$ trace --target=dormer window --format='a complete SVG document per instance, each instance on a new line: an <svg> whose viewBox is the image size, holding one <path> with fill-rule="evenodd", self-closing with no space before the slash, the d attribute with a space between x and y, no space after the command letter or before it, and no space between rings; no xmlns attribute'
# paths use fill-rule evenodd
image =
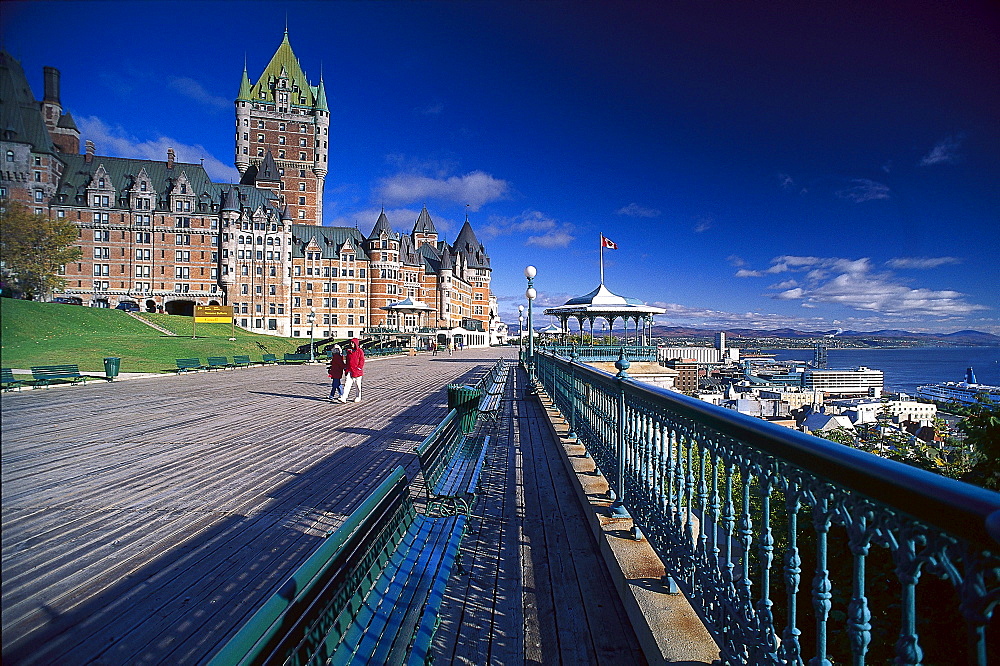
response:
<svg viewBox="0 0 1000 666"><path fill-rule="evenodd" d="M183 194L187 194L187 188L186 184L182 184L180 189L180 193Z"/></svg>
<svg viewBox="0 0 1000 666"><path fill-rule="evenodd" d="M147 183L145 182L141 182L140 185L140 191L144 192L147 191Z"/></svg>
<svg viewBox="0 0 1000 666"><path fill-rule="evenodd" d="M105 180L104 178L100 178L98 184L99 188L104 188L105 186Z"/></svg>

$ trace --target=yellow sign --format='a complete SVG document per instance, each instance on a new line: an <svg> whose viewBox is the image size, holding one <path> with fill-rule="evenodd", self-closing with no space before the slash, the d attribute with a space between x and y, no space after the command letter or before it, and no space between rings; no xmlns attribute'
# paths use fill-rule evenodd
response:
<svg viewBox="0 0 1000 666"><path fill-rule="evenodd" d="M196 306L195 307L194 319L195 323L231 323L233 319L233 306Z"/></svg>

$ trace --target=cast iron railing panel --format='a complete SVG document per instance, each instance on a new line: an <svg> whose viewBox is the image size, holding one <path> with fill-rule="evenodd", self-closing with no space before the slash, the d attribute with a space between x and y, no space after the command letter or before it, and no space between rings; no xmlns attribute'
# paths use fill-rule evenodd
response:
<svg viewBox="0 0 1000 666"><path fill-rule="evenodd" d="M987 664L998 646L997 627L989 627L1000 592L1000 494L888 460L639 382L620 372L618 377L545 352L535 355L534 374L609 481L612 497L622 503L718 640L724 661L734 664L782 664L881 663L890 660L897 664L946 663Z"/></svg>

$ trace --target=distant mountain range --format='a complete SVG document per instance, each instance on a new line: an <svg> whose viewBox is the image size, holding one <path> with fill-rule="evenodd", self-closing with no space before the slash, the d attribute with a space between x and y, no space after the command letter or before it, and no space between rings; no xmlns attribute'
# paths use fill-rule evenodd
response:
<svg viewBox="0 0 1000 666"><path fill-rule="evenodd" d="M858 331L843 331L839 332L835 329L823 331L802 331L790 328L784 328L761 330L735 328L725 330L726 335L733 338L734 345L737 338L770 338L793 339L828 337L874 340L903 340L919 342L928 344L943 343L951 345L1000 346L1000 336L973 330L963 330L950 333L916 333L908 331L890 329L866 332ZM683 327L653 326L651 333L655 336L671 338L692 337L712 337L720 330L716 329L703 329Z"/></svg>

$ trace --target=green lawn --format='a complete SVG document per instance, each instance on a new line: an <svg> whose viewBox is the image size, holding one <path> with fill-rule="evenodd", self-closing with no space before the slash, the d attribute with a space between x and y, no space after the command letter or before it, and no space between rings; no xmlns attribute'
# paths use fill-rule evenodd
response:
<svg viewBox="0 0 1000 666"><path fill-rule="evenodd" d="M192 317L146 314L142 316L175 333L176 337L166 335L133 319L122 311L51 303L43 303L2 298L0 302L0 321L2 328L0 351L3 367L27 369L32 366L76 363L86 373L104 373L103 358L112 356L121 358L121 372L164 372L176 367L174 359L214 356L250 355L253 360L260 360L262 353L284 354L304 343L300 340L255 334L235 328L236 341L230 341L232 326L223 324L197 324L197 339L192 339Z"/></svg>

